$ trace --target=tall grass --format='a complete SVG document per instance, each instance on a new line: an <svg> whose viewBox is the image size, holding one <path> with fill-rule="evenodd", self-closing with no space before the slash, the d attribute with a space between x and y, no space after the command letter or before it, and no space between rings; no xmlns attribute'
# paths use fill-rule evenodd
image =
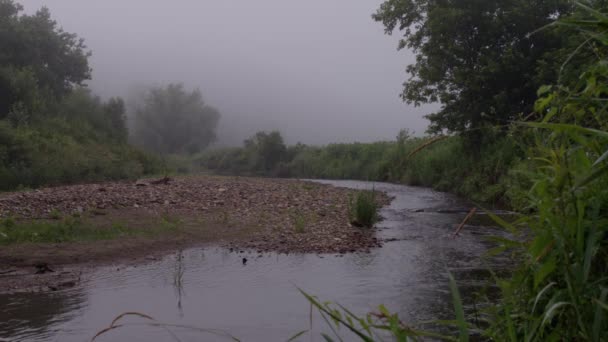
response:
<svg viewBox="0 0 608 342"><path fill-rule="evenodd" d="M349 212L351 223L356 226L370 228L379 220L378 210L378 205L376 199L376 195L375 191L360 191L353 197L349 197Z"/></svg>
<svg viewBox="0 0 608 342"><path fill-rule="evenodd" d="M608 154L608 113L603 103L608 91L604 85L608 77L607 59L608 55L608 16L582 4L578 4L586 16L583 20L567 20L557 24L575 27L597 55L597 60L591 62L576 83L541 88L536 110L545 114L543 122L522 124L523 128L535 131L536 145L531 148L529 161L526 165L532 178L532 185L528 195L528 203L534 214L521 217L515 224L499 223L515 233L525 232L530 236L521 243L517 240L503 241L502 249L515 251L524 261L511 279L497 280L503 294L503 301L491 309L491 327L485 332L489 338L533 341L558 340L571 341L575 340L604 341L608 332L608 301L608 165L606 161ZM584 127L578 122L592 126Z"/></svg>

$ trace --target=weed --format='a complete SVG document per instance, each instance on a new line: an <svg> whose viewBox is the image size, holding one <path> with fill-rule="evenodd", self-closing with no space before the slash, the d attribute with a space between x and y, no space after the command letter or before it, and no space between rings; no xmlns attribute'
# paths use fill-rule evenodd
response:
<svg viewBox="0 0 608 342"><path fill-rule="evenodd" d="M305 232L306 224L306 219L304 215L299 211L294 212L294 224L296 233L303 233Z"/></svg>
<svg viewBox="0 0 608 342"><path fill-rule="evenodd" d="M348 204L350 219L352 224L359 227L364 227L371 228L378 220L378 208L375 191L359 191L354 197L350 195Z"/></svg>
<svg viewBox="0 0 608 342"><path fill-rule="evenodd" d="M54 208L54 209L51 210L49 214L49 217L54 220L58 220L60 219L62 215L60 211Z"/></svg>

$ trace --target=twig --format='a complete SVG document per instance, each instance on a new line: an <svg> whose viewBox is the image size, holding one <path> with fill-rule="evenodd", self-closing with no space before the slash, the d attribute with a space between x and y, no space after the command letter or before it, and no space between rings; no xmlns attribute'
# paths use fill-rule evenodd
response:
<svg viewBox="0 0 608 342"><path fill-rule="evenodd" d="M469 212L462 222L460 224L452 236L453 237L457 236L460 231L464 226L469 219L474 215L477 209L476 207L473 207Z"/></svg>

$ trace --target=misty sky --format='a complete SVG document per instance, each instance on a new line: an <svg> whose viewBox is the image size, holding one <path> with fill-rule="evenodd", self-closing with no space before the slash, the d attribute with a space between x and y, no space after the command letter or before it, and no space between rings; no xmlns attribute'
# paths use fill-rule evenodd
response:
<svg viewBox="0 0 608 342"><path fill-rule="evenodd" d="M401 102L398 96L405 77L405 66L414 59L408 51L396 51L397 37L384 36L382 24L372 21L371 16L382 0L258 0L254 1L238 0L18 0L29 13L45 5L63 28L84 38L93 55L90 61L93 71L92 89L102 97L125 96L137 86L183 82L186 86L200 88L207 103L218 108L222 114L218 135L220 144L240 144L243 139L259 130L279 129L289 143L301 142L313 144L336 142L369 141L394 138L401 128L409 128L421 134L428 123L421 117L434 108L416 108Z"/></svg>

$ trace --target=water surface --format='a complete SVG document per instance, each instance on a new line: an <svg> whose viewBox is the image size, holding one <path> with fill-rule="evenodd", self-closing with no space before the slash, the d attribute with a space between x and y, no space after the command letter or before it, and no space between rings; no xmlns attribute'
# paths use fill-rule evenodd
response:
<svg viewBox="0 0 608 342"><path fill-rule="evenodd" d="M466 214L467 205L453 196L423 188L389 184L352 181L321 181L326 183L353 188L383 190L395 199L382 210L383 221L378 224L377 236L387 241L382 248L374 249L369 253L338 255L232 253L219 247L196 248L174 253L160 260L141 265L105 267L97 270L79 287L53 293L0 296L0 337L12 341L85 341L104 328L118 315L124 312L141 312L163 322L226 331L244 341L283 341L299 331L310 328L310 308L297 286L323 300L335 301L362 315L383 304L396 313L406 322L453 318L447 271L454 274L466 302L472 304L474 293L484 285L488 276L487 265L500 270L509 261L497 258L490 260L480 258L491 245L486 240L487 236L504 234L501 230L489 226L467 225L456 239L452 236L454 229ZM129 326L106 333L97 341L172 341L171 335L160 327L141 326L142 318L127 318ZM181 341L227 341L225 337L179 328L170 328ZM302 341L321 340L318 331L329 331L316 313L312 320L313 336L303 335ZM244 266L243 257L248 260Z"/></svg>

